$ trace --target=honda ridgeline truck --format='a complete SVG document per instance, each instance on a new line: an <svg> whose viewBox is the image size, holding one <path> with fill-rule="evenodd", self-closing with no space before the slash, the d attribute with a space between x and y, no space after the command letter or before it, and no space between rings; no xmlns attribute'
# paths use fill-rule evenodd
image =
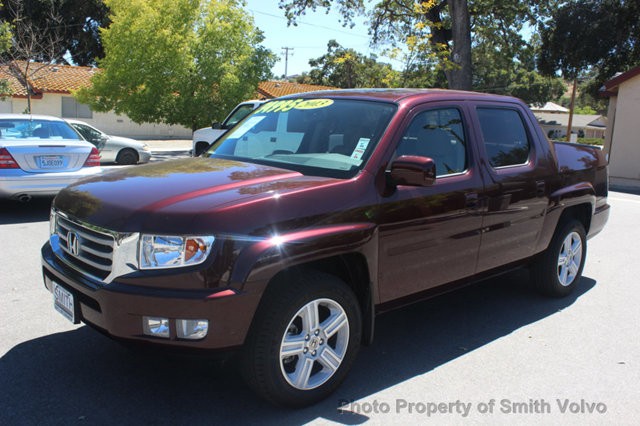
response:
<svg viewBox="0 0 640 426"><path fill-rule="evenodd" d="M263 397L280 405L303 406L322 400L337 388L354 362L359 347L373 341L375 315L517 267L530 266L536 287L549 296L567 296L579 283L587 252L587 240L602 230L609 216L607 163L601 150L581 145L549 142L526 105L515 98L459 91L392 89L309 92L266 102L218 140L201 156L122 169L73 184L59 193L52 204L49 240L42 249L44 284L53 295L55 309L74 323L83 322L122 342L143 344L156 348L217 352L232 351L248 384Z"/></svg>

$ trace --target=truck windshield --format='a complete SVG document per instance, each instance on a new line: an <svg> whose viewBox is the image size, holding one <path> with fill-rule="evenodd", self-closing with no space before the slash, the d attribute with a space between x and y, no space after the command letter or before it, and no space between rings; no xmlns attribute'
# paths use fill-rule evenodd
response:
<svg viewBox="0 0 640 426"><path fill-rule="evenodd" d="M391 119L397 108L395 104L379 102L321 98L306 99L300 98L270 101L264 104L238 124L235 128L213 144L203 156L208 157L230 159L258 163L298 171L304 174L344 178L352 177L362 168L371 154Z"/></svg>

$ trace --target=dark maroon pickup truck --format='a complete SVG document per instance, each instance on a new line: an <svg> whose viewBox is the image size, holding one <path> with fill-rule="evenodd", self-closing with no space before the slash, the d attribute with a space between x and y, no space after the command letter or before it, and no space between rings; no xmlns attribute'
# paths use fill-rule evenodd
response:
<svg viewBox="0 0 640 426"><path fill-rule="evenodd" d="M586 240L602 230L609 216L607 163L602 151L581 145L548 142L525 103L510 97L441 90L330 90L278 99L263 104L199 157L126 168L75 184L60 192L52 204L49 241L42 247L43 279L58 311L73 322L83 322L120 341L169 348L234 352L247 383L270 402L294 406L311 404L330 394L347 375L360 345L372 342L376 314L527 264L538 289L551 296L567 296L579 282L586 255Z"/></svg>

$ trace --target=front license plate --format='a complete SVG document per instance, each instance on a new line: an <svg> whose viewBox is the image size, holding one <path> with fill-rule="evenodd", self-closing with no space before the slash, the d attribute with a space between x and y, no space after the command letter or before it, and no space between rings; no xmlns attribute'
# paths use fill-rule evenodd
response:
<svg viewBox="0 0 640 426"><path fill-rule="evenodd" d="M74 299L73 294L68 291L53 281L53 290L54 308L66 318L73 323L75 323L75 314Z"/></svg>
<svg viewBox="0 0 640 426"><path fill-rule="evenodd" d="M38 159L39 167L44 169L48 169L63 168L64 164L63 156L59 155L52 156L39 156Z"/></svg>

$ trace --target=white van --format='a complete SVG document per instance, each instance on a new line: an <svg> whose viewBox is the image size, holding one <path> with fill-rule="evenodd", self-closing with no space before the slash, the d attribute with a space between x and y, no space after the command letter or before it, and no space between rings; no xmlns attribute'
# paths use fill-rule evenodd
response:
<svg viewBox="0 0 640 426"><path fill-rule="evenodd" d="M193 135L192 154L195 158L203 152L216 140L236 124L244 118L252 111L265 102L261 100L250 100L237 105L222 123L214 122L211 127L202 128L195 131Z"/></svg>

